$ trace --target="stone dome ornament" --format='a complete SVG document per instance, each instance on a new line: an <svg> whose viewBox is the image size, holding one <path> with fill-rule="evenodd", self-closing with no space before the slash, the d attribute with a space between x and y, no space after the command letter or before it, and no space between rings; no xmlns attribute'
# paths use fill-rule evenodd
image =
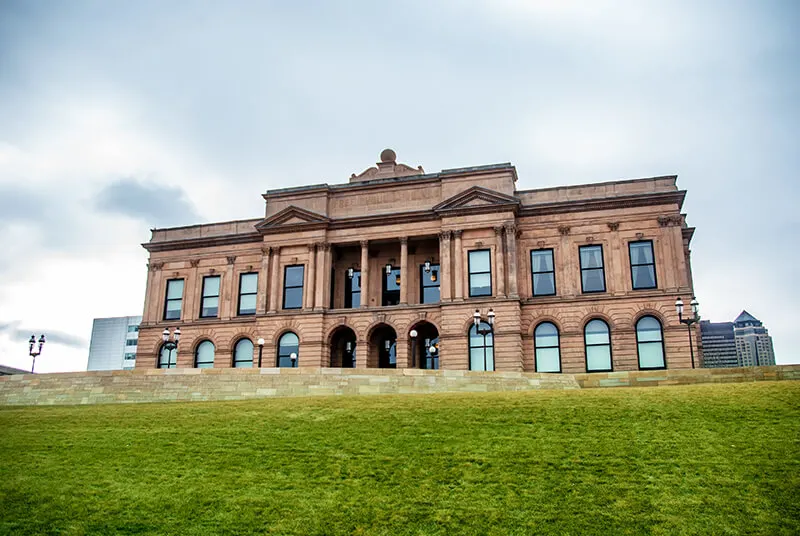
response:
<svg viewBox="0 0 800 536"><path fill-rule="evenodd" d="M380 162L376 163L376 167L371 167L367 169L359 175L352 174L350 178L350 182L360 182L381 179L420 175L425 173L421 165L416 169L404 164L396 162L396 152L390 148L386 148L380 154Z"/></svg>

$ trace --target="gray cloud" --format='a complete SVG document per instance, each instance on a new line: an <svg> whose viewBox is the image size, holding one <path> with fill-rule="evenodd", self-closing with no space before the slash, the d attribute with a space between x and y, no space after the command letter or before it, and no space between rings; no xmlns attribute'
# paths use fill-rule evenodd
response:
<svg viewBox="0 0 800 536"><path fill-rule="evenodd" d="M19 328L20 322L14 321L9 322L0 322L0 335L4 335L15 342L27 342L33 333L38 341L40 335L44 334L47 342L58 344L72 348L79 349L84 349L89 345L86 339L54 329L41 329Z"/></svg>
<svg viewBox="0 0 800 536"><path fill-rule="evenodd" d="M132 178L124 178L109 184L99 191L94 199L94 206L101 211L120 214L141 220L152 226L171 226L184 225L202 222L202 218L197 213L182 189L178 187L167 187L154 184L142 183Z"/></svg>

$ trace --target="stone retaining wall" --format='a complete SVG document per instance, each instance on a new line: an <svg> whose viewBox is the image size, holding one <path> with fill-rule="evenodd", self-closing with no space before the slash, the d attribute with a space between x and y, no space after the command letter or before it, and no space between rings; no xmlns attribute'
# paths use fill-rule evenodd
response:
<svg viewBox="0 0 800 536"><path fill-rule="evenodd" d="M256 398L329 395L400 394L410 393L510 391L544 389L571 389L628 386L642 386L800 379L800 364L766 367L722 369L640 371L582 374L545 374L514 372L432 371L412 369L335 369L331 368L195 369L190 368L79 372L55 374L26 374L0 377L0 405L57 405L178 401L240 400Z"/></svg>

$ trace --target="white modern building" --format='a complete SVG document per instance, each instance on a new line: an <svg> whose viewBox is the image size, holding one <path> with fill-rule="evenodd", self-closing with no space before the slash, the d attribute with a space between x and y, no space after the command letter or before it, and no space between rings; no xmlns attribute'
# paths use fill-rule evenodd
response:
<svg viewBox="0 0 800 536"><path fill-rule="evenodd" d="M108 370L133 369L135 365L139 331L142 316L128 316L126 317L100 318L94 319L91 337L87 370Z"/></svg>

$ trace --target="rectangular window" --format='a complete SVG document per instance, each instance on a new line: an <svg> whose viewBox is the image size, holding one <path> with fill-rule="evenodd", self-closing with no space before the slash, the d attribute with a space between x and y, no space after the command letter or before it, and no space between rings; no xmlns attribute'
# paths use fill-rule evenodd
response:
<svg viewBox="0 0 800 536"><path fill-rule="evenodd" d="M203 278L203 283L200 318L208 318L217 317L219 305L220 283L220 276L207 276Z"/></svg>
<svg viewBox="0 0 800 536"><path fill-rule="evenodd" d="M139 330L139 326L137 325L130 325L128 326L127 327L127 332L129 333L134 332L138 332Z"/></svg>
<svg viewBox="0 0 800 536"><path fill-rule="evenodd" d="M286 266L284 270L284 284L283 309L302 309L303 303L304 265L295 265L291 266Z"/></svg>
<svg viewBox="0 0 800 536"><path fill-rule="evenodd" d="M171 320L180 319L181 315L182 302L182 298L184 287L184 279L173 279L167 281L167 286L165 306L164 319L167 320Z"/></svg>
<svg viewBox="0 0 800 536"><path fill-rule="evenodd" d="M629 243L629 251L633 289L651 289L657 287L653 247L652 240L632 242Z"/></svg>
<svg viewBox="0 0 800 536"><path fill-rule="evenodd" d="M124 355L124 359L127 360L135 360L136 356L136 354L134 353L125 353Z"/></svg>
<svg viewBox="0 0 800 536"><path fill-rule="evenodd" d="M531 250L531 263L533 292L533 296L546 296L555 295L556 291L553 253L553 249Z"/></svg>
<svg viewBox="0 0 800 536"><path fill-rule="evenodd" d="M137 346L138 342L138 339L127 339L126 342L126 346Z"/></svg>
<svg viewBox="0 0 800 536"><path fill-rule="evenodd" d="M382 301L383 306L399 305L400 295L400 268L393 268L388 275L386 272L385 267L382 267L383 276Z"/></svg>
<svg viewBox="0 0 800 536"><path fill-rule="evenodd" d="M469 297L488 296L492 296L491 265L491 257L490 250L487 249L483 250L468 251L469 292Z"/></svg>
<svg viewBox="0 0 800 536"><path fill-rule="evenodd" d="M351 278L345 271L345 297L344 308L360 308L361 284L361 271L355 269Z"/></svg>
<svg viewBox="0 0 800 536"><path fill-rule="evenodd" d="M258 284L258 273L244 273L240 275L239 296L238 308L237 315L254 315L256 312L257 288Z"/></svg>
<svg viewBox="0 0 800 536"><path fill-rule="evenodd" d="M431 263L429 272L425 272L424 265L420 266L420 303L425 304L436 303L440 303L440 265Z"/></svg>
<svg viewBox="0 0 800 536"><path fill-rule="evenodd" d="M582 293L605 292L604 265L602 246L599 245L595 246L580 246L579 250L581 275Z"/></svg>

